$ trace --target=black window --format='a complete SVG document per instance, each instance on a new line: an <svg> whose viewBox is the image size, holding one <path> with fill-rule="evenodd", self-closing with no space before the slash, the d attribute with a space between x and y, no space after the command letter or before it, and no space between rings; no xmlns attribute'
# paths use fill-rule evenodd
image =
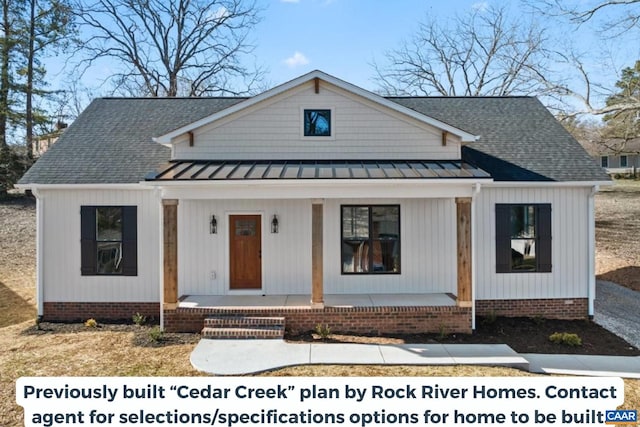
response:
<svg viewBox="0 0 640 427"><path fill-rule="evenodd" d="M521 272L551 272L551 204L496 204L496 273Z"/></svg>
<svg viewBox="0 0 640 427"><path fill-rule="evenodd" d="M609 161L608 156L601 156L601 167L605 168L609 168L608 167L609 164L608 159Z"/></svg>
<svg viewBox="0 0 640 427"><path fill-rule="evenodd" d="M342 242L341 256L342 264L341 270L343 274L357 274L400 273L400 206L394 205L362 206L342 206L341 213L342 230L341 234Z"/></svg>
<svg viewBox="0 0 640 427"><path fill-rule="evenodd" d="M621 168L625 168L628 167L628 159L627 155L621 155L620 158L620 166Z"/></svg>
<svg viewBox="0 0 640 427"><path fill-rule="evenodd" d="M311 110L313 109L304 109L304 136L331 136L331 110L325 109Z"/></svg>
<svg viewBox="0 0 640 427"><path fill-rule="evenodd" d="M81 206L81 275L116 275L133 276L137 275L137 206Z"/></svg>

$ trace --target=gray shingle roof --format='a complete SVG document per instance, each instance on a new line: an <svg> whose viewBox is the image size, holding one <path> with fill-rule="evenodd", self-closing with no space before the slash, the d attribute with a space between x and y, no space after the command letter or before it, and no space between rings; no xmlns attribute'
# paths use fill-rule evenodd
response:
<svg viewBox="0 0 640 427"><path fill-rule="evenodd" d="M475 164L491 174L495 181L608 181L609 177L539 101L533 97L413 97L411 98L388 98L407 107L479 136L479 140L469 144L463 148L463 159Z"/></svg>
<svg viewBox="0 0 640 427"><path fill-rule="evenodd" d="M241 101L246 98L224 98L124 99L105 98L96 100L81 114L60 139L20 180L21 184L135 183L144 179L145 175L169 161L169 149L152 141L152 137L161 135L205 117ZM481 137L463 149L463 159L490 173L495 180L572 181L597 181L608 180L607 175L572 137L563 128L537 99L526 97L476 98L453 98L429 97L397 98L388 99L424 114Z"/></svg>
<svg viewBox="0 0 640 427"><path fill-rule="evenodd" d="M170 150L163 146L152 141L153 137L163 134L224 109L243 100L245 98L129 98L103 98L94 100L83 112L53 146L48 150L20 180L20 184L78 184L101 183L137 183L144 179L146 174L169 160Z"/></svg>

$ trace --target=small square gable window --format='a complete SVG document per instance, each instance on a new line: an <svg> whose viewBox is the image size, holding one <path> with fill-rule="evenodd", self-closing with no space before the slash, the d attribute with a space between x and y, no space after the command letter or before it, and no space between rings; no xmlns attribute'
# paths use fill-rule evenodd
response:
<svg viewBox="0 0 640 427"><path fill-rule="evenodd" d="M331 110L327 109L304 109L304 136L331 136Z"/></svg>

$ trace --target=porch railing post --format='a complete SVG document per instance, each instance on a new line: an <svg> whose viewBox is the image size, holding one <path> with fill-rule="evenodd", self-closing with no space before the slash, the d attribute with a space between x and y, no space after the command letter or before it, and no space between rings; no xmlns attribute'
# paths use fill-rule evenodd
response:
<svg viewBox="0 0 640 427"><path fill-rule="evenodd" d="M178 199L165 199L162 201L163 209L163 265L164 301L164 308L168 309L172 309L176 307L178 299L178 271L177 267L178 253L177 248L178 244L177 227L177 217Z"/></svg>
<svg viewBox="0 0 640 427"><path fill-rule="evenodd" d="M472 307L472 269L471 214L471 206L472 198L468 197L455 198L456 206L457 244L457 305L461 307Z"/></svg>
<svg viewBox="0 0 640 427"><path fill-rule="evenodd" d="M311 306L315 308L324 308L323 273L323 201L314 200L312 203L312 244L312 283Z"/></svg>

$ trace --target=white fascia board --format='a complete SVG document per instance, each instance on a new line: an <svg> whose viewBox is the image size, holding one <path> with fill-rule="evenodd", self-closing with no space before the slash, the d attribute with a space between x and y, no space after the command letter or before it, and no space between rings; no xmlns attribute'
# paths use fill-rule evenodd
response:
<svg viewBox="0 0 640 427"><path fill-rule="evenodd" d="M613 181L497 181L499 182L494 181L487 184L482 184L488 187L500 188L509 187L521 188L560 187L582 187L605 186L609 186L613 185Z"/></svg>
<svg viewBox="0 0 640 427"><path fill-rule="evenodd" d="M258 181L190 182L152 182L146 183L162 189L163 198L190 199L320 199L343 198L435 198L471 197L475 187L476 183L486 183L491 181L470 179L404 180L383 179L385 180L300 180L284 182L262 180Z"/></svg>
<svg viewBox="0 0 640 427"><path fill-rule="evenodd" d="M276 96L313 79L318 78L342 89L377 103L427 124L448 132L461 138L463 142L476 141L479 137L408 108L352 84L339 79L318 70L315 70L248 99L225 109L163 135L153 138L154 142L161 144L171 144L173 139L181 135L207 125L215 121L247 108L272 97Z"/></svg>
<svg viewBox="0 0 640 427"><path fill-rule="evenodd" d="M15 188L22 190L136 190L138 191L149 190L149 188L145 186L141 186L140 183L116 184L109 184L91 183L89 184L16 184Z"/></svg>

